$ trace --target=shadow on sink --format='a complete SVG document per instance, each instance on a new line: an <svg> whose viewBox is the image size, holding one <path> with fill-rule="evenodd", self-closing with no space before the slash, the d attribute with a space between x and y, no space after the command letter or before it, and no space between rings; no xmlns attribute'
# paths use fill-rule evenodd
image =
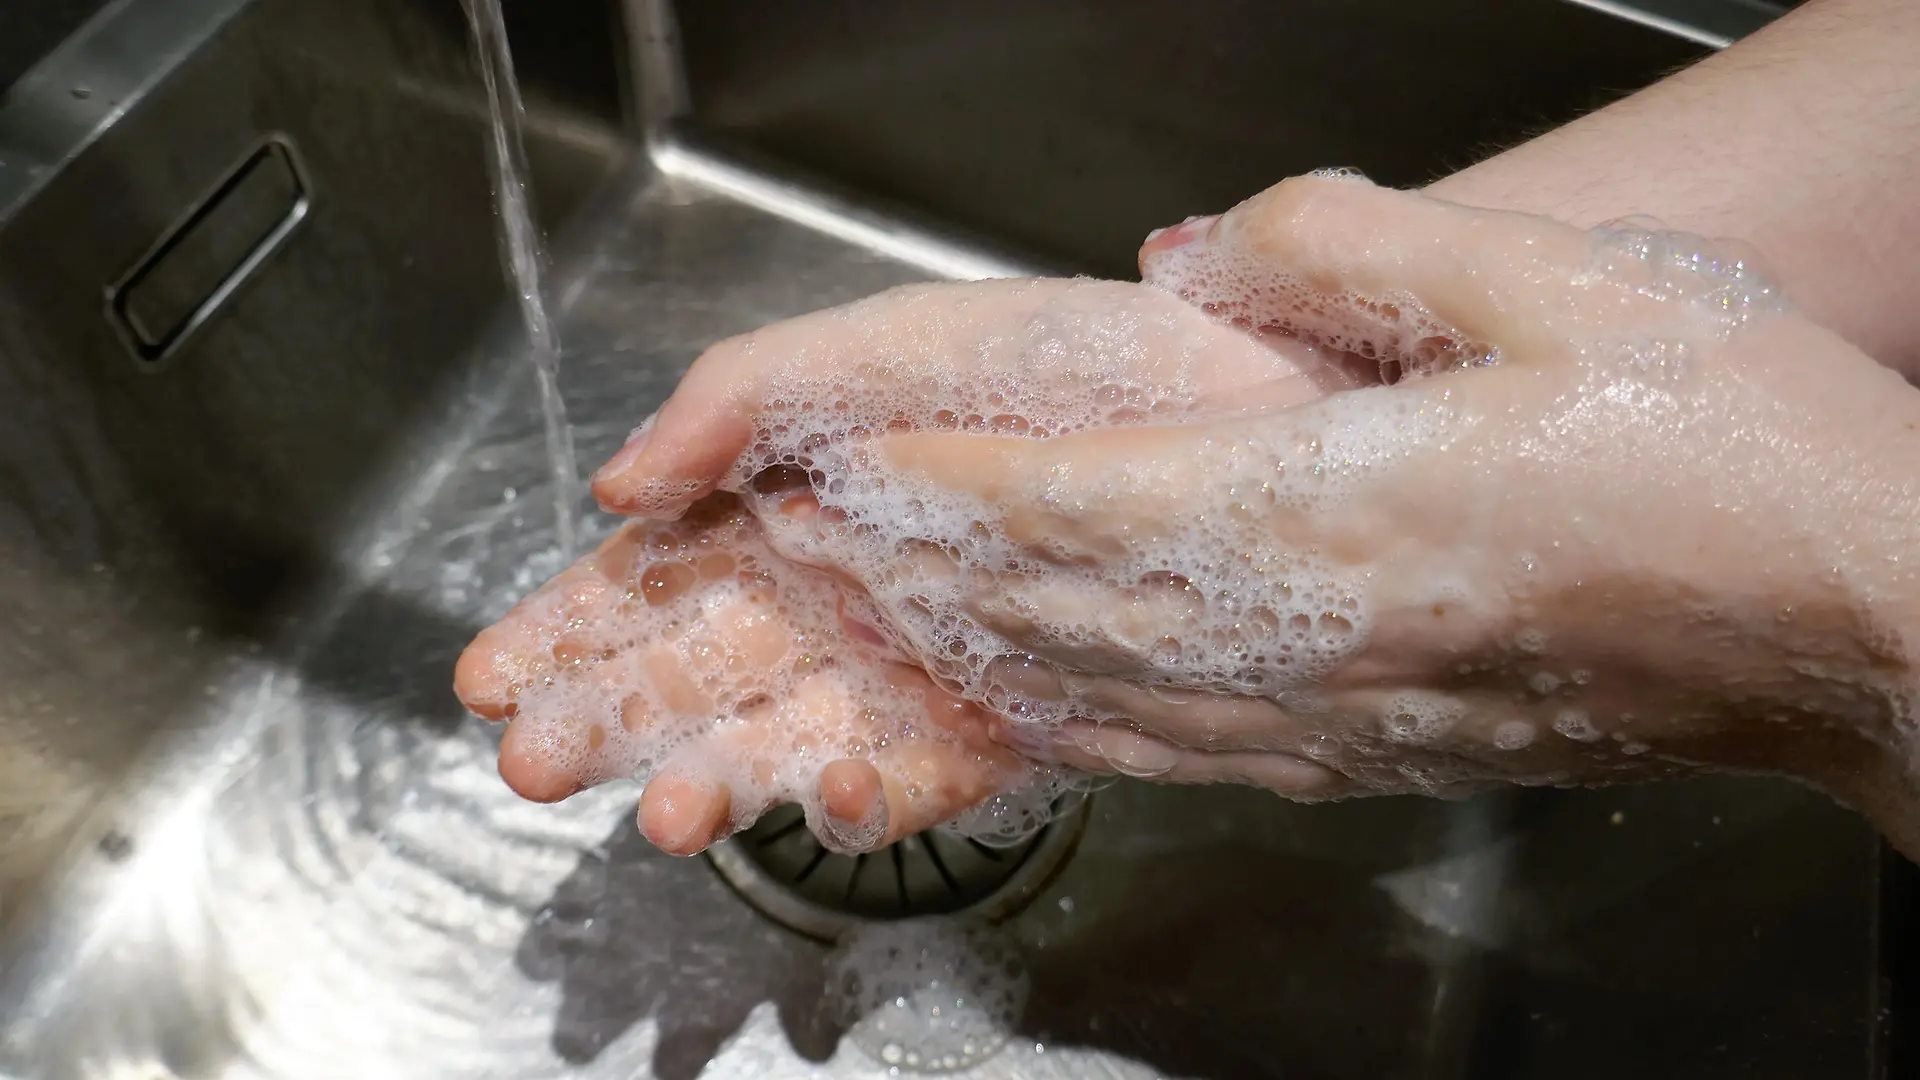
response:
<svg viewBox="0 0 1920 1080"><path fill-rule="evenodd" d="M1349 1020L1358 997L1388 1025L1418 1023L1427 998L1428 966L1418 954L1381 955L1378 938L1399 919L1389 900L1355 869L1204 848L1186 854L1142 853L1158 880L1180 882L1178 889L1095 898L1096 883L1071 865L1044 901L1058 914L1062 895L1075 895L1069 927L1017 917L1006 931L1023 942L1033 995L1022 1030L1034 1042L1099 1051L1168 1075L1194 1077L1388 1075L1405 1070L1408 1038L1386 1038ZM662 1080L688 1080L703 1070L761 1002L775 1002L786 1041L798 1057L818 1064L831 1058L842 1031L823 1003L825 947L777 928L734 897L702 860L674 860L654 852L623 813L599 848L586 856L533 918L515 953L515 963L528 978L561 986L552 1046L564 1060L586 1065L644 1019L658 1027L651 1066ZM1166 799L1191 803L1194 794L1173 792Z"/></svg>
<svg viewBox="0 0 1920 1080"><path fill-rule="evenodd" d="M789 1045L804 1059L819 1063L830 1057L839 1033L821 1006L823 947L780 930L734 898L703 859L673 859L659 854L640 834L630 812L617 819L600 848L588 854L534 916L515 952L515 963L529 979L560 984L563 1000L555 1020L553 1048L565 1061L584 1064L639 1021L650 1017L659 1028L651 1069L662 1080L692 1080L761 1002L775 1002Z"/></svg>

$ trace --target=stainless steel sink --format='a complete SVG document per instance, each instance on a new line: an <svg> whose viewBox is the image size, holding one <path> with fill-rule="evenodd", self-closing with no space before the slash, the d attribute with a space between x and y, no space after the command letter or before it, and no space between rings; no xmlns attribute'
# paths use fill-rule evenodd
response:
<svg viewBox="0 0 1920 1080"><path fill-rule="evenodd" d="M886 1069L846 1042L822 1000L824 944L779 896L647 849L631 825L633 790L614 785L548 808L518 802L493 775L493 731L464 715L446 688L460 646L556 565L536 397L495 259L480 95L454 0L120 0L0 98L0 799L0 1075L24 1078L873 1076ZM1697 46L1569 4L1430 3L1148 4L699 5L554 3L506 5L531 103L530 145L563 313L564 389L587 461L606 455L712 339L908 280L1046 266L1117 273L1145 227L1223 203L1299 167L1350 162L1407 183L1653 76ZM1025 956L1033 993L1015 1039L979 1075L1257 1077L1894 1076L1888 1011L1906 1008L1888 942L1912 949L1881 890L1906 872L1853 817L1791 786L1721 780L1606 792L1524 792L1454 804L1401 799L1301 808L1253 791L1120 785L1098 792L1040 871L984 909ZM1383 44L1336 57L1306 46L1321 39ZM1447 56L1440 90L1409 58ZM856 904L860 918L887 917L885 896ZM1375 34L1387 14L1414 29Z"/></svg>

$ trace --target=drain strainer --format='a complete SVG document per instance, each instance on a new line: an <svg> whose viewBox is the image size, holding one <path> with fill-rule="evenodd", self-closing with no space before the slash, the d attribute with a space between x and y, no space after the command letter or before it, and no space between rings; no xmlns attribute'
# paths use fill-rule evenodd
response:
<svg viewBox="0 0 1920 1080"><path fill-rule="evenodd" d="M1062 797L1049 823L1017 846L996 847L934 831L913 836L873 852L849 856L828 851L807 829L802 811L791 804L772 811L748 830L710 849L707 855L719 874L751 904L782 925L821 940L835 941L860 923L967 913L970 917L991 922L1010 917L1039 892L1071 855L1085 821L1083 794Z"/></svg>

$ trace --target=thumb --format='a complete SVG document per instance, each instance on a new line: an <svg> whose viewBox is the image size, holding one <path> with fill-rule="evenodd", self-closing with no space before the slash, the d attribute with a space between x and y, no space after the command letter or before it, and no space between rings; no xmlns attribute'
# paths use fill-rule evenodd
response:
<svg viewBox="0 0 1920 1080"><path fill-rule="evenodd" d="M1465 208L1415 193L1381 188L1363 179L1316 175L1288 179L1217 217L1196 219L1150 236L1139 253L1143 280L1242 326L1289 335L1410 371L1439 370L1485 362L1498 351L1528 355L1549 339L1549 327L1562 313L1573 273L1592 261L1589 234L1540 217Z"/></svg>

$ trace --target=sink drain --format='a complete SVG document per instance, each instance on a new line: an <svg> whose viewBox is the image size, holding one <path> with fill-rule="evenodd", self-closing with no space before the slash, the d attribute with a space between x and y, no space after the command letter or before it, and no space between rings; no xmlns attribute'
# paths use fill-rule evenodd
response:
<svg viewBox="0 0 1920 1080"><path fill-rule="evenodd" d="M749 903L775 921L811 937L834 942L860 923L968 913L972 917L995 922L1011 916L1039 892L1070 856L1085 823L1084 796L1076 793L1061 798L1049 823L1017 846L995 847L935 831L919 834L875 851L852 856L830 852L807 830L802 810L789 804L769 813L748 830L710 849L707 856L720 875Z"/></svg>

